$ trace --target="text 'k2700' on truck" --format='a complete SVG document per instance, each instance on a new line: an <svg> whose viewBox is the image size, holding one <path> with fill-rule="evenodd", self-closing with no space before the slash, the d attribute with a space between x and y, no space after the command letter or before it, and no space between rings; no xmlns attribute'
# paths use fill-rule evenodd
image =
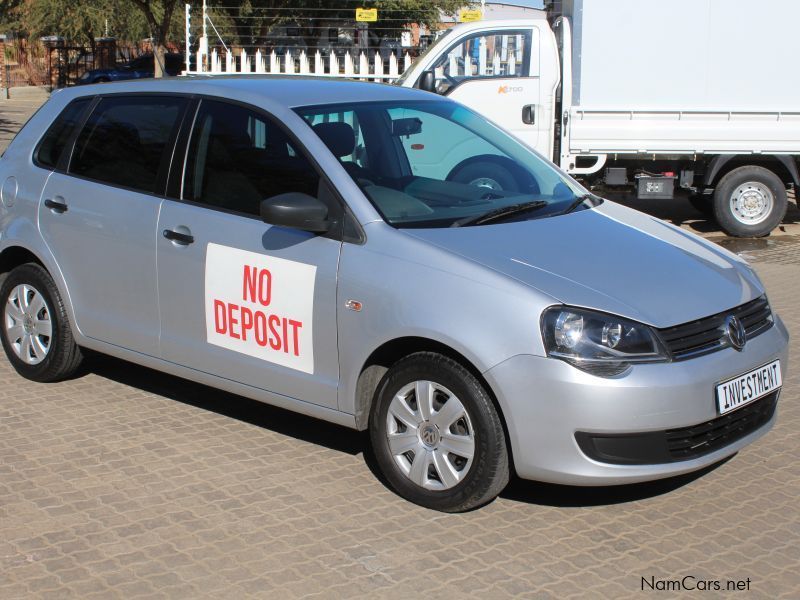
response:
<svg viewBox="0 0 800 600"><path fill-rule="evenodd" d="M635 186L640 199L670 199L678 188L686 191L693 205L706 214L715 216L721 228L734 237L767 236L781 221L787 208L787 190L800 184L797 163L800 147L800 87L789 62L800 50L795 24L800 21L800 4L792 0L766 0L756 3L736 0L567 0L553 3L548 11L487 5L485 20L461 24L446 32L401 78L400 85L434 91L467 105L498 124L590 186ZM462 155L451 155L451 179L497 189L516 189L520 184L519 173L503 159L490 155L477 157L465 146Z"/></svg>

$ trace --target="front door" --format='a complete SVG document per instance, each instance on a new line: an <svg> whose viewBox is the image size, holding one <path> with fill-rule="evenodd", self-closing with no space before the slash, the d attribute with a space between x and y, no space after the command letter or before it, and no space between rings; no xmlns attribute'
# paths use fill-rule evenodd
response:
<svg viewBox="0 0 800 600"><path fill-rule="evenodd" d="M42 235L56 259L67 286L79 331L88 337L154 356L158 354L159 317L157 303L156 250L154 235L162 199L160 193L166 177L165 159L171 152L175 130L185 108L186 100L180 97L111 95L101 99L78 135L66 173L54 172L49 178L42 194L39 212L39 224Z"/></svg>
<svg viewBox="0 0 800 600"><path fill-rule="evenodd" d="M188 148L180 199L165 200L158 222L158 280L161 321L161 353L166 360L247 385L332 408L337 408L338 366L336 314L336 279L341 240L269 225L259 218L260 200L287 192L299 192L326 198L325 187L312 165L278 125L260 111L235 104L203 99L200 104Z"/></svg>

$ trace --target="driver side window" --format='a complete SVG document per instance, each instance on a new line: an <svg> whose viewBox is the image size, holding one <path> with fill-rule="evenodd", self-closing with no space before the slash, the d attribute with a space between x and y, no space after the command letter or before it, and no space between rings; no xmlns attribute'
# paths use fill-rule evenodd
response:
<svg viewBox="0 0 800 600"><path fill-rule="evenodd" d="M198 111L189 145L182 195L183 199L229 211L258 216L262 200L287 192L299 192L318 197L320 177L303 153L298 151L281 128L262 114L242 106L211 100L203 100Z"/></svg>
<svg viewBox="0 0 800 600"><path fill-rule="evenodd" d="M527 77L529 73L531 38L530 31L505 30L494 32L482 32L459 40L434 65L436 92L444 95L457 85L470 78L508 78Z"/></svg>

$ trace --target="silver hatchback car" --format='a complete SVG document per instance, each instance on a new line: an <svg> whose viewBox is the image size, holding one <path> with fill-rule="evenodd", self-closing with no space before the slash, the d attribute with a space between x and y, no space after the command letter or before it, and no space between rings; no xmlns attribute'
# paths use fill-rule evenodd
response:
<svg viewBox="0 0 800 600"><path fill-rule="evenodd" d="M71 376L86 348L356 429L369 430L376 459L393 489L412 502L443 511L463 511L488 502L505 487L512 469L522 478L576 485L610 485L661 478L700 469L735 453L771 428L787 363L787 329L770 307L762 283L739 257L676 227L597 197L506 133L457 103L414 90L365 83L300 79L222 78L120 83L58 91L18 134L0 161L0 257L3 348L18 373L44 383Z"/></svg>

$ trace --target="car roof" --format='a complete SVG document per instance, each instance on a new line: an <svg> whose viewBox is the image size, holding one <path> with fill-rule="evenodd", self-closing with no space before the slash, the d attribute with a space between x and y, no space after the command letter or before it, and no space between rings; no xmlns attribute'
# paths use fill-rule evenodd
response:
<svg viewBox="0 0 800 600"><path fill-rule="evenodd" d="M235 99L240 95L261 96L273 103L290 108L328 104L345 104L368 101L423 100L446 101L435 94L388 84L365 82L346 79L334 79L310 76L242 75L217 75L213 76L191 75L185 76L88 85L63 90L65 100L82 96L113 93L134 93L149 92L164 93L205 94Z"/></svg>

